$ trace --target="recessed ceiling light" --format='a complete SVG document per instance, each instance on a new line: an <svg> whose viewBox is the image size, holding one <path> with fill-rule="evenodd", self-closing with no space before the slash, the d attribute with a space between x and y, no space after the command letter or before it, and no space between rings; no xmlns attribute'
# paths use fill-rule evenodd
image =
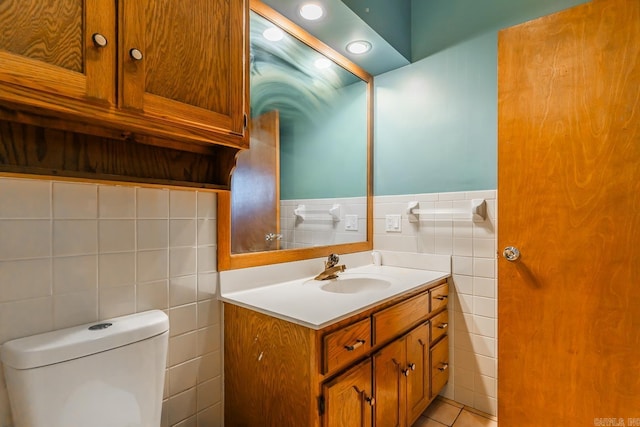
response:
<svg viewBox="0 0 640 427"><path fill-rule="evenodd" d="M362 40L356 40L358 41L353 41L347 44L346 48L350 53L357 54L362 54L367 52L371 50L372 46L369 42Z"/></svg>
<svg viewBox="0 0 640 427"><path fill-rule="evenodd" d="M325 69L330 67L332 63L332 61L326 58L322 57L320 58L318 58L314 63L315 67L319 69Z"/></svg>
<svg viewBox="0 0 640 427"><path fill-rule="evenodd" d="M267 40L272 41L277 41L281 40L284 36L284 34L282 30L276 27L271 27L264 30L263 35Z"/></svg>
<svg viewBox="0 0 640 427"><path fill-rule="evenodd" d="M308 3L303 5L300 9L300 15L304 18L308 20L316 20L320 18L324 15L324 10L320 5L313 3Z"/></svg>

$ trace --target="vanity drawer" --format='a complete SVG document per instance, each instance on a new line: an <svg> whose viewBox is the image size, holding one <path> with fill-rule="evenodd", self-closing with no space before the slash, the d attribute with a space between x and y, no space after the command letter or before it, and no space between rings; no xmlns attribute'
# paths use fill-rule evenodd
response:
<svg viewBox="0 0 640 427"><path fill-rule="evenodd" d="M431 311L435 311L443 307L446 307L448 300L448 284L444 284L431 290L430 295L431 293Z"/></svg>
<svg viewBox="0 0 640 427"><path fill-rule="evenodd" d="M431 348L430 353L432 375L431 376L431 397L432 397L439 393L447 382L449 377L448 337L446 337Z"/></svg>
<svg viewBox="0 0 640 427"><path fill-rule="evenodd" d="M369 317L363 320L328 334L323 339L323 374L327 373L344 366L365 354L371 349L371 321Z"/></svg>
<svg viewBox="0 0 640 427"><path fill-rule="evenodd" d="M431 343L435 342L443 335L447 334L448 328L448 311L446 310L432 318L430 323L431 325Z"/></svg>
<svg viewBox="0 0 640 427"><path fill-rule="evenodd" d="M421 321L428 317L429 309L429 292L425 292L403 302L373 314L373 337L375 345L383 343L403 333Z"/></svg>

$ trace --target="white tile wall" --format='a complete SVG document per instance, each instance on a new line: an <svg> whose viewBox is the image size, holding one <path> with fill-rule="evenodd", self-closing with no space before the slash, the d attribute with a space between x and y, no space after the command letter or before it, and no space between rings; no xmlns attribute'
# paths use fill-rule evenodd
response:
<svg viewBox="0 0 640 427"><path fill-rule="evenodd" d="M222 372L220 304L215 297L218 280L216 269L216 197L213 193L9 178L0 178L0 344L11 339L149 309L163 309L170 315L170 335L162 426L222 426ZM0 370L0 427L12 426L4 378Z"/></svg>
<svg viewBox="0 0 640 427"><path fill-rule="evenodd" d="M449 301L450 319L450 351L451 373L449 383L442 394L446 397L493 415L497 413L497 333L496 231L497 227L496 190L486 191L380 196L374 198L374 249L452 255L453 285L452 297ZM406 214L408 201L419 201L421 209L459 210L468 208L471 199L483 198L487 201L488 217L486 221L477 224L456 214L425 217L418 223L410 223ZM402 232L385 232L385 215L400 214L402 218Z"/></svg>
<svg viewBox="0 0 640 427"><path fill-rule="evenodd" d="M281 243L281 248L300 248L325 245L358 242L366 240L366 197L353 197L351 198L282 200L280 209L282 238ZM311 212L305 221L295 216L294 211L298 205L304 205L307 209L315 211L327 211L335 204L340 204L341 208L340 221L333 221L328 214L317 213ZM358 215L358 230L345 230L345 215Z"/></svg>

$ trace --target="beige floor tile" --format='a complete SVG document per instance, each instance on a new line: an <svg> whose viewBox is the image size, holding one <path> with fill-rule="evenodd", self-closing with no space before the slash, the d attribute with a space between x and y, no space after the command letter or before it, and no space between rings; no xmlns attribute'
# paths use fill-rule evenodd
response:
<svg viewBox="0 0 640 427"><path fill-rule="evenodd" d="M432 419L422 416L411 426L414 427L448 427L443 424Z"/></svg>
<svg viewBox="0 0 640 427"><path fill-rule="evenodd" d="M454 422L462 410L463 409L439 400L435 400L427 409L423 414L423 416L439 422L447 426L452 426Z"/></svg>
<svg viewBox="0 0 640 427"><path fill-rule="evenodd" d="M497 422L481 416L470 412L466 410L462 410L460 414L453 425L453 427L497 427Z"/></svg>

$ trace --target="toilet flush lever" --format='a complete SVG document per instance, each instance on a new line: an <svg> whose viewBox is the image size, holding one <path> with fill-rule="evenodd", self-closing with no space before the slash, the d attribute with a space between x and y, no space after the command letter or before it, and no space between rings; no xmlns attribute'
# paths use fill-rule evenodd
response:
<svg viewBox="0 0 640 427"><path fill-rule="evenodd" d="M520 256L520 252L518 248L513 246L507 246L503 251L503 255L505 259L512 262L517 260Z"/></svg>

